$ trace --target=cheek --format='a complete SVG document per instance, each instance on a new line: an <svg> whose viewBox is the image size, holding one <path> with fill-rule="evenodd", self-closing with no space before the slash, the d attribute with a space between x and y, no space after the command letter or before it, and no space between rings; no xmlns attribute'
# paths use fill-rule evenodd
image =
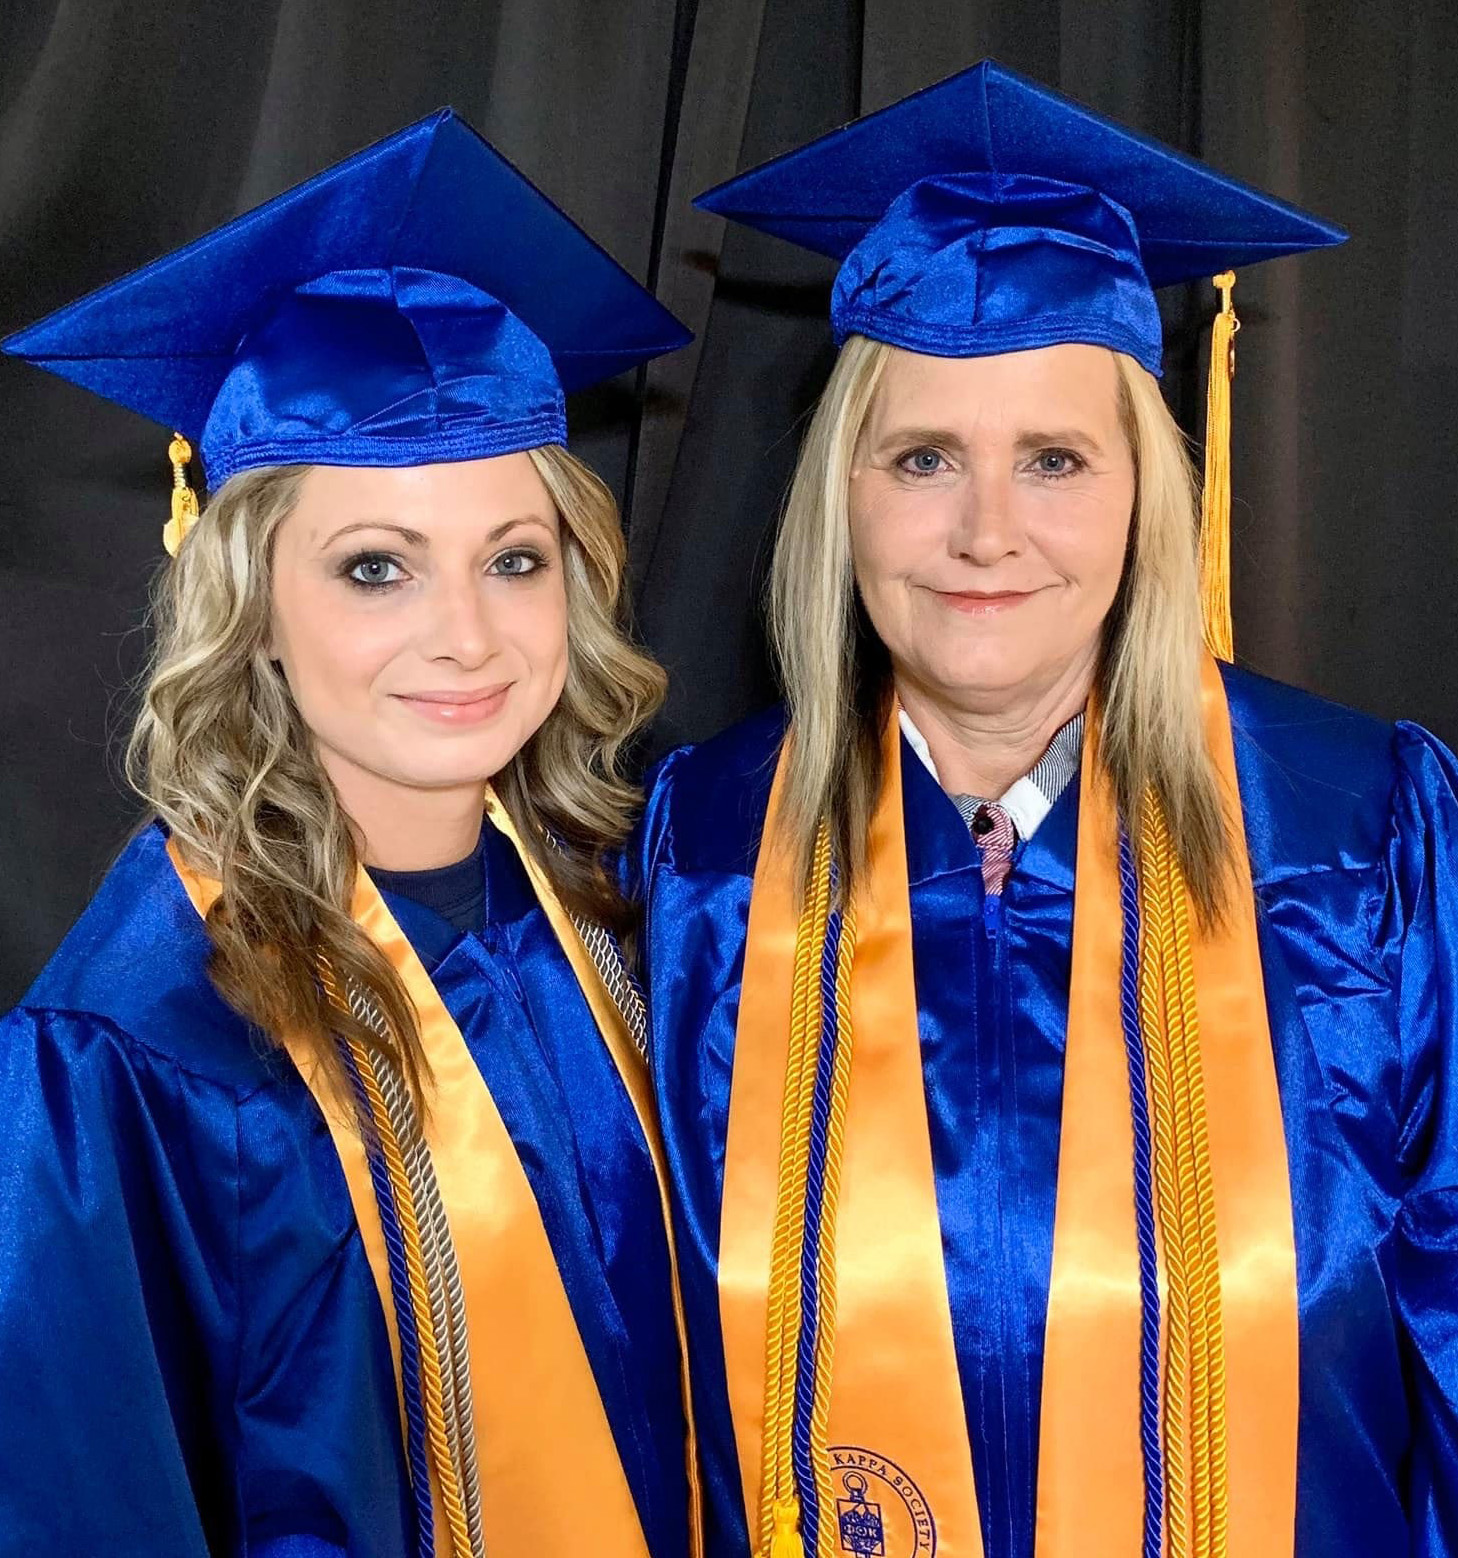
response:
<svg viewBox="0 0 1458 1558"><path fill-rule="evenodd" d="M568 615L564 581L559 567L540 589L513 599L509 604L511 619L510 635L533 678L556 695L564 678L568 651Z"/></svg>
<svg viewBox="0 0 1458 1558"><path fill-rule="evenodd" d="M402 613L389 611L381 601L351 599L331 583L318 587L298 580L274 594L274 648L305 721L314 726L333 707L349 704L368 692L380 672L399 654L408 637Z"/></svg>
<svg viewBox="0 0 1458 1558"><path fill-rule="evenodd" d="M875 479L868 475L866 491L853 495L849 518L854 572L864 597L877 598L893 589L925 563L928 557L945 551L948 506L937 493L909 493L896 489L879 489L869 484Z"/></svg>
<svg viewBox="0 0 1458 1558"><path fill-rule="evenodd" d="M1106 610L1121 578L1130 526L1132 492L1119 488L1112 492L1073 497L1037 515L1028 527L1044 557L1059 573L1081 587Z"/></svg>

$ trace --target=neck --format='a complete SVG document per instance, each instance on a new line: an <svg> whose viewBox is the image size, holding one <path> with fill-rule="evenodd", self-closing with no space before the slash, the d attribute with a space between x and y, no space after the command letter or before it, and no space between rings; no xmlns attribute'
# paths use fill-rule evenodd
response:
<svg viewBox="0 0 1458 1558"><path fill-rule="evenodd" d="M475 850L481 831L484 807L484 783L435 788L424 788L402 784L363 770L328 751L320 751L321 760L338 793L343 808L353 825L364 865L392 871L419 871L450 865L465 859Z"/></svg>
<svg viewBox="0 0 1458 1558"><path fill-rule="evenodd" d="M999 702L996 706L966 705L954 702L898 674L894 680L901 705L926 742L943 788L949 793L996 799L1038 764L1058 730L1085 706L1092 684L1094 664L1092 655L1087 662L1071 667L1049 685Z"/></svg>

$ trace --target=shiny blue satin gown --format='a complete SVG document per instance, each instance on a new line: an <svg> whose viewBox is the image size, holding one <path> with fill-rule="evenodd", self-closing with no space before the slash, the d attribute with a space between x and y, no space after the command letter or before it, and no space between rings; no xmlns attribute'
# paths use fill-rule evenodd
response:
<svg viewBox="0 0 1458 1558"><path fill-rule="evenodd" d="M1386 725L1250 674L1225 670L1291 1178L1301 1319L1296 1558L1433 1558L1458 1552L1458 786L1455 757L1419 727ZM1071 785L1031 840L1019 845L999 918L984 919L980 866L964 820L921 763L903 746L905 812L920 1036L949 1296L987 1558L1032 1558L1043 1339L1050 1274L1071 948L1078 784ZM752 873L784 723L776 714L665 758L653 786L636 865L648 910L645 940L656 1084L679 1221L678 1239L708 1511L709 1558L741 1558L749 1550L718 1322L716 1267L729 1095Z"/></svg>
<svg viewBox="0 0 1458 1558"><path fill-rule="evenodd" d="M224 1006L204 974L210 943L153 826L130 844L73 930L19 1007L0 1023L0 1480L0 1555L63 1558L333 1558L408 1558L416 1543L397 1393L384 1315L326 1122L292 1064ZM652 1163L629 1097L510 844L488 827L482 837L488 901L483 932L461 934L427 907L385 895L475 1056L528 1174L654 1558L684 1558L688 1546L684 1424L667 1249ZM570 1480L571 1443L557 1451Z"/></svg>

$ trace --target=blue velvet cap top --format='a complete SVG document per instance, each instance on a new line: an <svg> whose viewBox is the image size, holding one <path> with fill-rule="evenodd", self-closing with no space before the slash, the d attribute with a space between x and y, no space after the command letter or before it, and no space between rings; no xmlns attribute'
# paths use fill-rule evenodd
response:
<svg viewBox="0 0 1458 1558"><path fill-rule="evenodd" d="M699 197L696 205L843 261L831 301L837 345L853 332L927 355L978 357L1072 341L1125 351L1156 376L1161 370L1162 334L1153 288L1343 241L1345 233L989 61L984 62L735 178Z"/></svg>
<svg viewBox="0 0 1458 1558"><path fill-rule="evenodd" d="M179 431L199 447L213 489L245 468L280 464L407 466L494 456L566 440L564 396L691 340L679 322L457 115L444 109L190 244L8 338L4 349Z"/></svg>

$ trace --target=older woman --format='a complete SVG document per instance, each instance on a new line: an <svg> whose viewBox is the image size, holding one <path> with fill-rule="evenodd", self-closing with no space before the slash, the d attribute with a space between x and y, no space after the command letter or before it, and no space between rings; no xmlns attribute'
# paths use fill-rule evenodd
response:
<svg viewBox="0 0 1458 1558"><path fill-rule="evenodd" d="M789 707L666 760L651 795L642 858L654 1065L676 1201L713 1554L874 1554L892 1558L1445 1553L1458 1549L1458 1102L1452 1082L1458 1002L1458 768L1440 743L1412 725L1386 726L1218 663L1202 647L1194 481L1156 383L1162 346L1152 286L1336 240L1340 234L986 63L724 186L706 205L843 258L832 307L841 353L805 442L774 560L774 621ZM1223 642L1219 481L1232 314L1223 307L1213 359L1206 598L1211 642Z"/></svg>
<svg viewBox="0 0 1458 1558"><path fill-rule="evenodd" d="M610 934L627 909L603 860L621 842L637 799L615 755L655 704L663 679L617 624L624 542L611 494L565 448L564 392L683 343L682 327L461 120L438 114L11 340L7 348L197 438L214 492L198 516L180 436L155 662L131 750L133 781L155 811L0 1034L0 1552L159 1558L410 1558L569 1554L683 1558L692 1550L688 1458L668 1241L632 993Z"/></svg>

